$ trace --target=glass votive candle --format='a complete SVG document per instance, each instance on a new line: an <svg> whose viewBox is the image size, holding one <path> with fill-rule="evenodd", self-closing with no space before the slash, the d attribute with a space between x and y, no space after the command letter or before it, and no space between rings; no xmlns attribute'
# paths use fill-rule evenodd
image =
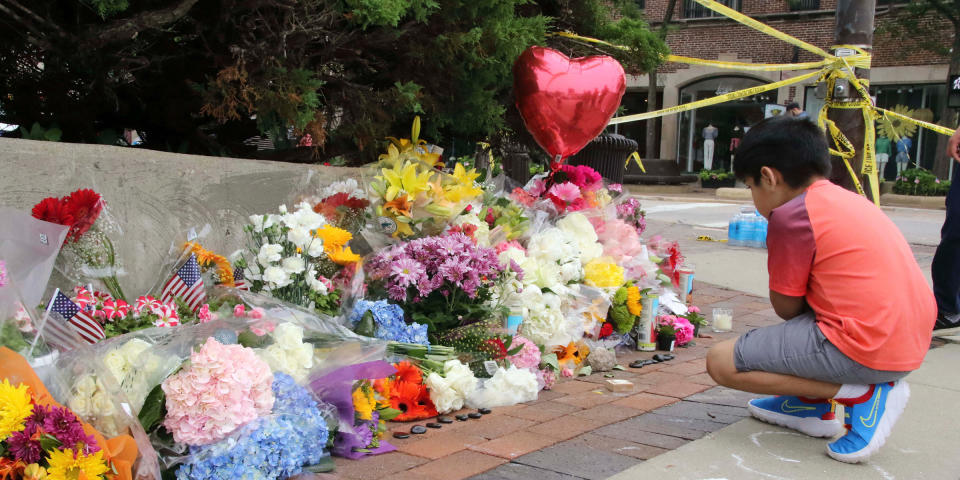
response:
<svg viewBox="0 0 960 480"><path fill-rule="evenodd" d="M712 328L713 332L728 332L732 330L733 308L712 308Z"/></svg>

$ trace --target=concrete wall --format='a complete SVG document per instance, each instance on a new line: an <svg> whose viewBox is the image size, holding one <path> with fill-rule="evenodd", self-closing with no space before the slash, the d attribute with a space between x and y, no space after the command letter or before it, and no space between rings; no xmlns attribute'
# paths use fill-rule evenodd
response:
<svg viewBox="0 0 960 480"><path fill-rule="evenodd" d="M243 245L243 227L247 216L256 213L273 213L281 203L291 204L296 194L314 191L340 178L360 177L361 169L304 165L264 161L185 155L121 147L32 141L16 139L0 139L0 204L29 212L33 205L48 196L63 196L79 188L92 188L102 194L107 202L110 216L116 220L123 232L122 237L114 239L128 274L120 279L127 295L134 297L147 291L159 278L157 271L164 262L173 243L181 241L191 227L201 230L204 225L210 225L210 239L204 246L226 255Z"/></svg>

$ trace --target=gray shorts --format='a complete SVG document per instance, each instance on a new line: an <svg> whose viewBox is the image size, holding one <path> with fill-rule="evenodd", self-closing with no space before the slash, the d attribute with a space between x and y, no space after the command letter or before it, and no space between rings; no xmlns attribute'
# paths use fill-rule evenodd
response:
<svg viewBox="0 0 960 480"><path fill-rule="evenodd" d="M738 372L761 371L784 374L839 384L873 384L896 381L904 377L911 372L874 370L847 357L828 340L817 325L814 314L808 312L777 325L751 330L737 339L734 351L735 366Z"/></svg>

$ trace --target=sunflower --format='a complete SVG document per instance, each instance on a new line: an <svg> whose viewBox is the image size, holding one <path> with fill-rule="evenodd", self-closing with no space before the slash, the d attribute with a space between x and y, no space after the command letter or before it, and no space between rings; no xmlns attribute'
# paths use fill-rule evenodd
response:
<svg viewBox="0 0 960 480"><path fill-rule="evenodd" d="M901 137L913 137L917 129L917 125L913 123L904 121L892 116L884 115L879 118L879 134L897 142ZM890 110L895 113L905 116L914 117L914 110L904 105L897 105Z"/></svg>
<svg viewBox="0 0 960 480"><path fill-rule="evenodd" d="M639 288L636 286L630 286L627 290L627 300L626 304L631 315L638 316L641 314L642 310L641 296Z"/></svg>
<svg viewBox="0 0 960 480"><path fill-rule="evenodd" d="M49 465L47 479L52 480L65 480L84 479L88 480L99 479L110 470L104 459L102 450L89 455L85 454L81 451L75 452L70 448L63 450L52 450L48 459Z"/></svg>
<svg viewBox="0 0 960 480"><path fill-rule="evenodd" d="M363 420L372 420L372 413L374 408L372 394L369 393L365 387L361 386L353 391L352 396L354 409L358 419Z"/></svg>
<svg viewBox="0 0 960 480"><path fill-rule="evenodd" d="M6 378L0 385L0 441L6 440L12 433L18 432L23 430L25 426L25 420L32 415L34 406L31 401L28 385L20 384L16 386L11 385Z"/></svg>

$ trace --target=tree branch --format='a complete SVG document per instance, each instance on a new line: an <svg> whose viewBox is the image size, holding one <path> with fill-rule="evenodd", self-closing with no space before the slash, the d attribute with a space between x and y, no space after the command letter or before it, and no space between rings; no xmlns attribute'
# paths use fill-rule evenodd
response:
<svg viewBox="0 0 960 480"><path fill-rule="evenodd" d="M133 38L141 31L160 28L181 19L200 0L182 0L176 5L165 9L143 12L132 17L118 20L103 28L99 27L89 30L82 42L85 48L98 48L108 44Z"/></svg>
<svg viewBox="0 0 960 480"><path fill-rule="evenodd" d="M941 14L943 15L956 26L960 25L960 19L957 18L956 11L952 11L947 7L939 0L927 0L933 8Z"/></svg>

